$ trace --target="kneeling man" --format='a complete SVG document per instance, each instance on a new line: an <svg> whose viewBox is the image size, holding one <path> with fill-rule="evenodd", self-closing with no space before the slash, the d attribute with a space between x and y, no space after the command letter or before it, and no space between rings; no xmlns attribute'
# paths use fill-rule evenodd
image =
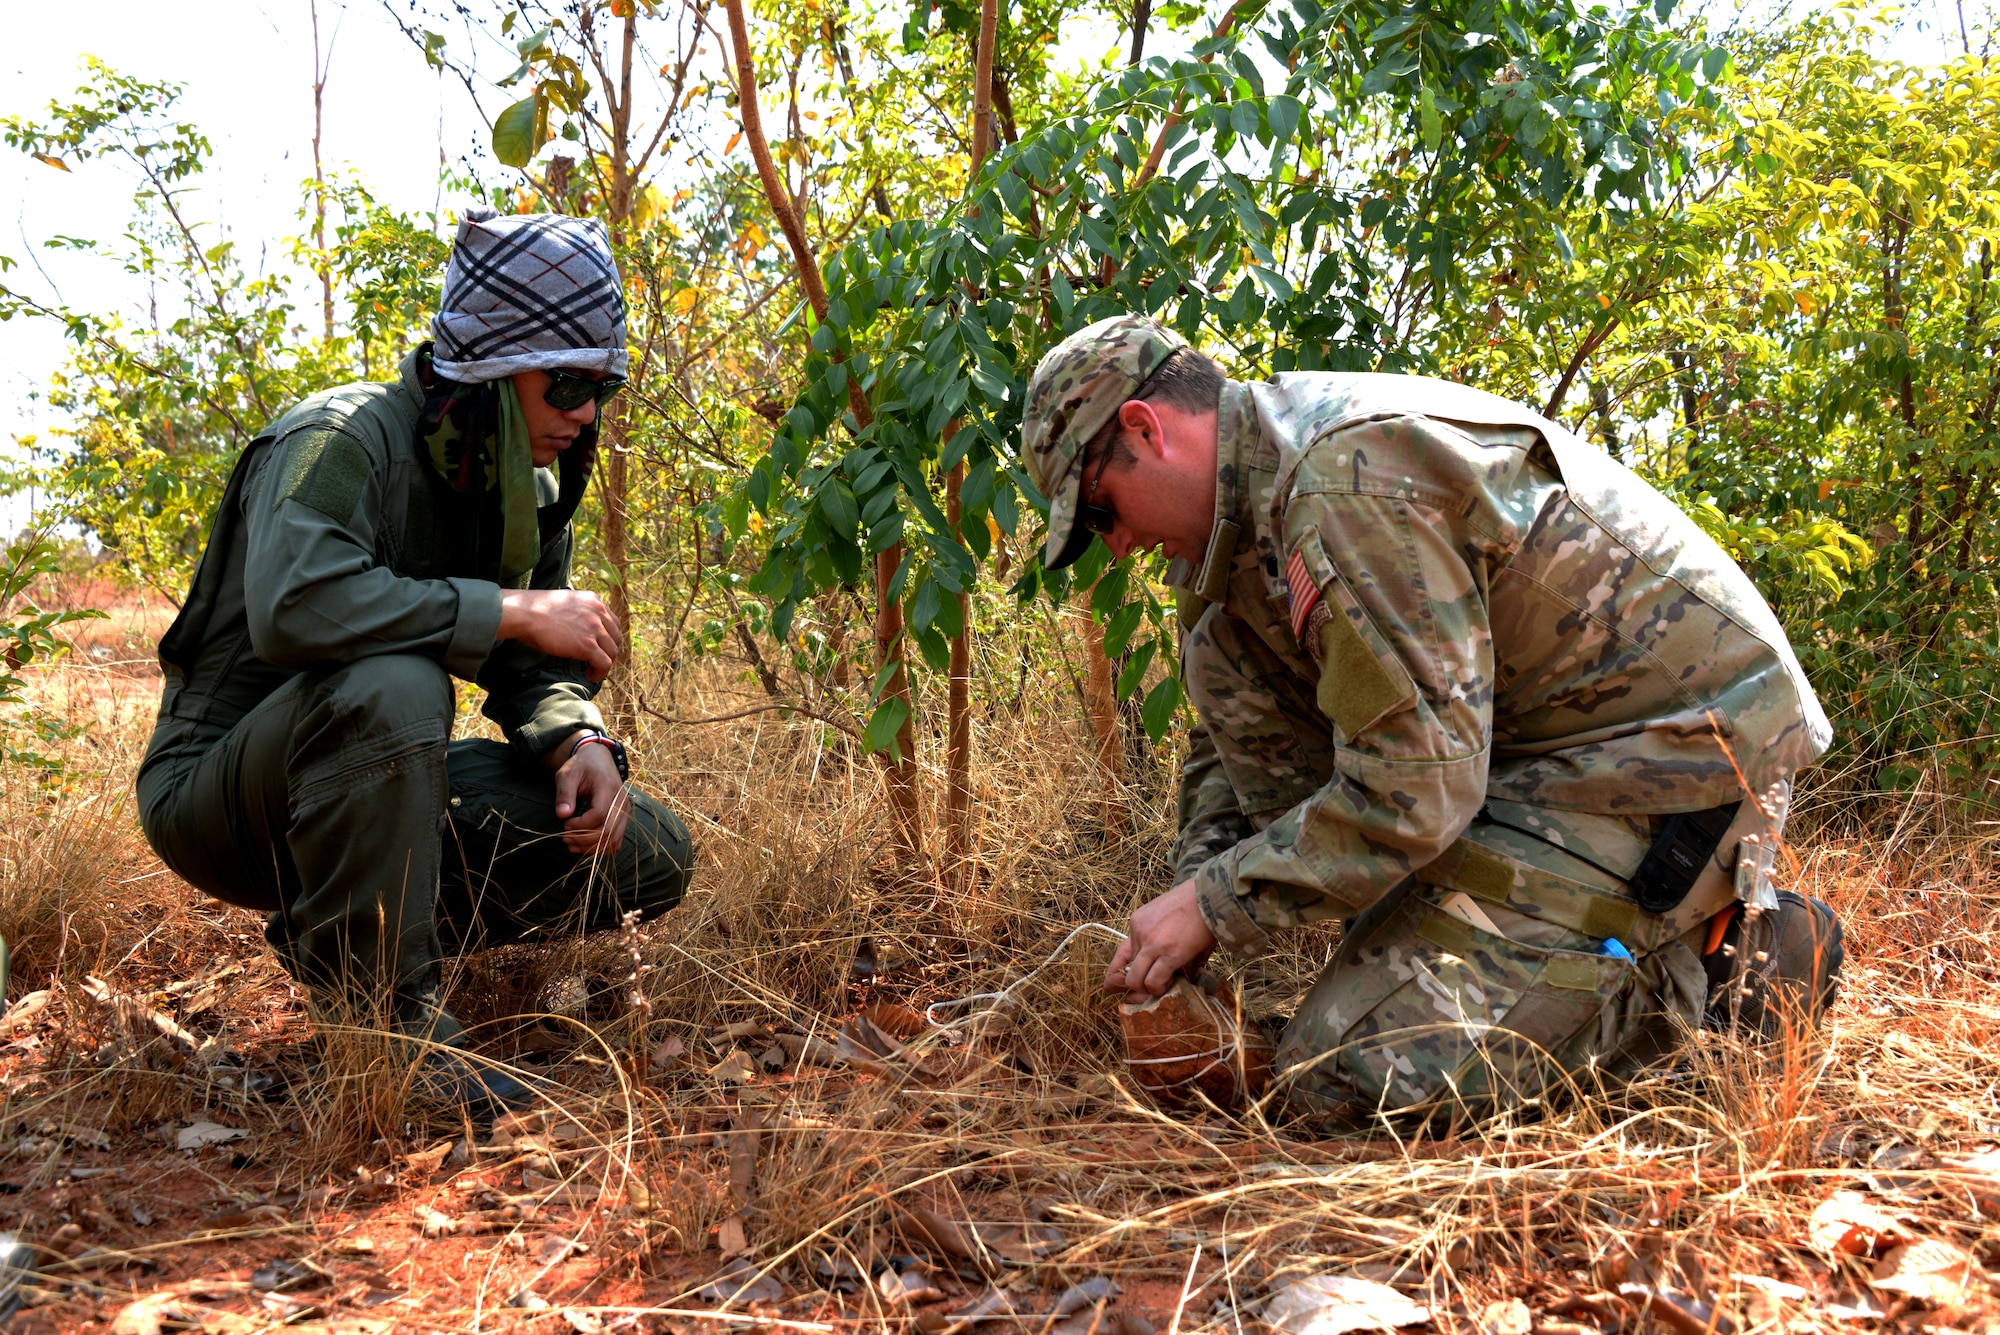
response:
<svg viewBox="0 0 2000 1335"><path fill-rule="evenodd" d="M1258 953L1278 930L1336 916L1347 924L1338 950L1278 1042L1279 1079L1293 1111L1338 1121L1395 1110L1486 1112L1518 1106L1586 1073L1624 1076L1706 1022L1771 1032L1816 1017L1831 996L1842 956L1838 923L1824 905L1773 889L1769 875L1794 776L1827 748L1832 732L1774 615L1746 575L1688 517L1636 475L1550 420L1488 393L1434 379L1376 374L1290 373L1239 384L1154 321L1127 315L1089 326L1045 355L1029 384L1022 455L1051 504L1045 564L1061 568L1101 534L1114 553L1164 548L1181 595L1183 679L1199 716L1182 776L1174 887L1137 910L1105 983L1136 1001L1165 990L1217 946Z"/></svg>
<svg viewBox="0 0 2000 1335"><path fill-rule="evenodd" d="M451 1046L464 1032L439 1000L443 950L617 926L628 911L652 918L680 901L692 861L687 831L666 808L627 786L624 747L606 734L593 699L619 648L619 626L596 595L570 589L571 521L593 469L597 408L621 387L627 359L622 288L602 223L559 216L476 214L460 224L433 338L405 358L394 383L349 385L309 397L254 439L235 466L182 614L159 646L165 682L157 726L137 781L146 838L173 871L219 899L268 914L267 940L325 1013L362 1021L383 1014L404 1034ZM427 1087L466 1105L521 1102L528 1092L516 1082L434 1049L421 1070ZM476 682L507 741L451 740L456 678Z"/></svg>

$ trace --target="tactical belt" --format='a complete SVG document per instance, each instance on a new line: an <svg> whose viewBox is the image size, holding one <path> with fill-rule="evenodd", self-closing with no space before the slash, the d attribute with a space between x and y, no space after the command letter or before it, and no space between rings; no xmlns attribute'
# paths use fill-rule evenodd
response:
<svg viewBox="0 0 2000 1335"><path fill-rule="evenodd" d="M1616 938L1636 954L1652 952L1693 926L1686 913L1677 913L1734 819L1738 803L1706 811L1669 816L1636 870L1626 875L1600 865L1535 830L1496 819L1484 808L1476 820L1526 834L1629 886L1632 895L1568 878L1462 837L1418 874L1421 882L1467 893L1473 897L1596 938ZM1686 905L1699 921L1725 905Z"/></svg>

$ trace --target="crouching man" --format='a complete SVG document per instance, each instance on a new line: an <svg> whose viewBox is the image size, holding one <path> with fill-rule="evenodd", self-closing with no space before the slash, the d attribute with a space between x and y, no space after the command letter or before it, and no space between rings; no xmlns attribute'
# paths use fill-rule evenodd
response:
<svg viewBox="0 0 2000 1335"><path fill-rule="evenodd" d="M1184 681L1199 716L1182 776L1173 888L1137 910L1105 982L1135 1002L1163 991L1217 947L1259 953L1279 930L1334 916L1346 922L1340 947L1278 1042L1278 1081L1293 1112L1338 1121L1399 1110L1483 1113L1519 1106L1576 1077L1624 1076L1706 1022L1770 1032L1815 1018L1831 997L1842 958L1839 923L1824 905L1772 888L1771 863L1795 774L1826 749L1832 732L1775 617L1748 578L1676 507L1625 467L1538 414L1481 391L1432 379L1375 374L1291 373L1255 385L1231 381L1169 330L1134 315L1093 324L1046 354L1030 382L1022 456L1051 504L1045 563L1061 568L1101 534L1114 553L1164 548L1181 594Z"/></svg>
<svg viewBox="0 0 2000 1335"><path fill-rule="evenodd" d="M664 806L626 786L627 758L592 701L620 645L618 624L596 595L570 589L571 521L592 473L598 407L619 390L627 361L622 289L602 224L559 216L472 214L459 228L431 341L406 356L394 383L348 385L309 397L254 439L235 466L183 611L159 646L165 681L159 716L137 783L142 824L153 849L185 880L222 900L268 914L267 941L325 1014L353 1020L383 1016L408 1036L452 1046L464 1032L439 999L443 951L616 926L628 910L652 918L681 900L692 864L688 832ZM449 1100L482 1108L525 1101L525 1086L433 1047L419 1068L420 1086ZM450 740L457 678L476 682L507 741Z"/></svg>

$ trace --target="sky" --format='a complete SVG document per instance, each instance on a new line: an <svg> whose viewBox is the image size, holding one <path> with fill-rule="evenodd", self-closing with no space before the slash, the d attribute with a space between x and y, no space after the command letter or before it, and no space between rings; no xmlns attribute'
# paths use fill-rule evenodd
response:
<svg viewBox="0 0 2000 1335"><path fill-rule="evenodd" d="M243 256L282 265L282 239L299 233L300 182L311 176L313 42L311 0L96 0L83 11L44 1L9 5L8 53L0 59L0 115L35 115L83 82L82 61L89 54L128 76L185 83L179 114L201 127L215 148L192 213L226 228ZM439 196L439 164L478 150L486 131L460 85L434 72L397 28L383 0L319 0L320 45L330 48L322 150L329 174L353 166L382 203L405 212L426 212L458 202ZM105 256L45 248L58 234L115 243L129 216L133 182L114 163L91 161L61 173L10 149L0 148L0 252L19 262L4 281L28 294L83 310L142 315L147 294L140 283ZM45 433L60 421L37 395L66 353L60 331L48 321L18 318L0 325L0 452L15 438ZM1958 0L1917 0L1890 44L1889 53L1910 61L1933 61L1958 48ZM0 498L0 533L14 533L26 519L29 497ZM510 52L496 48L483 53L482 72L504 75ZM409 0L391 0L405 14Z"/></svg>
<svg viewBox="0 0 2000 1335"><path fill-rule="evenodd" d="M0 115L35 115L83 83L82 60L88 53L128 76L185 83L179 114L204 129L215 155L192 208L198 218L226 226L247 259L262 250L280 264L282 238L299 233L300 182L311 175L313 43L308 0L97 0L83 11L52 3L10 5L8 54L0 59ZM438 201L440 141L454 159L485 131L459 84L443 84L375 0L321 0L321 44L331 43L322 150L329 169L364 164L367 186L391 208L429 212ZM140 312L144 289L107 257L44 248L47 238L60 234L115 242L130 214L133 180L111 162L78 163L64 174L10 149L0 149L0 250L19 264L4 280L29 294L84 310ZM18 318L0 325L0 441L47 430L54 418L36 396L49 371L62 364L67 346L52 322ZM0 507L0 532L12 533L24 519L24 497Z"/></svg>

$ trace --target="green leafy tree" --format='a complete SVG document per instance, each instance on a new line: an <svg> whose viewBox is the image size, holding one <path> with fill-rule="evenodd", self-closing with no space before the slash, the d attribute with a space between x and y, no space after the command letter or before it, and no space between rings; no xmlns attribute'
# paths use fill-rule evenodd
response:
<svg viewBox="0 0 2000 1335"><path fill-rule="evenodd" d="M178 597L234 458L260 428L308 393L360 374L385 374L434 288L442 246L411 221L381 208L357 184L338 188L335 265L357 297L357 340L312 338L296 320L285 275L247 272L232 240L188 212L212 148L196 126L176 116L181 85L136 80L90 59L74 101L53 103L42 117L0 119L0 138L58 171L122 168L135 180L134 219L115 243L58 237L50 244L103 253L154 293L146 321L135 326L116 314L72 311L10 287L0 287L0 315L30 315L60 321L73 348L68 365L51 377L47 400L70 419L39 458L33 480L47 492L52 506L111 550L129 577Z"/></svg>
<svg viewBox="0 0 2000 1335"><path fill-rule="evenodd" d="M751 509L769 518L767 558L750 587L772 601L777 633L819 592L858 580L868 556L904 543L907 554L891 586L924 659L942 671L959 604L989 552L985 516L1010 535L1044 502L1012 460L1027 368L1062 335L1113 311L1144 309L1221 352L1241 373L1320 368L1430 369L1418 332L1468 279L1459 258L1494 229L1496 215L1556 219L1584 200L1601 209L1638 207L1690 169L1697 140L1670 116L1684 104L1714 111L1727 53L1658 28L1649 14L1483 3L1420 9L1304 1L1236 7L1185 58L1153 60L1104 80L1078 108L1022 127L941 222L896 221L846 245L825 264L828 318L813 320L803 387L726 520L739 533ZM1157 739L1180 703L1171 635L1154 580L1095 545L1072 575L1046 575L1033 564L1014 587L1023 599L1088 582L1111 654L1131 652L1117 689L1130 697L1156 662L1168 672L1147 691L1141 717ZM938 478L965 464L963 544L937 503ZM870 427L846 413L849 383L860 385L875 413ZM870 723L869 744L887 744L893 701L883 701Z"/></svg>

